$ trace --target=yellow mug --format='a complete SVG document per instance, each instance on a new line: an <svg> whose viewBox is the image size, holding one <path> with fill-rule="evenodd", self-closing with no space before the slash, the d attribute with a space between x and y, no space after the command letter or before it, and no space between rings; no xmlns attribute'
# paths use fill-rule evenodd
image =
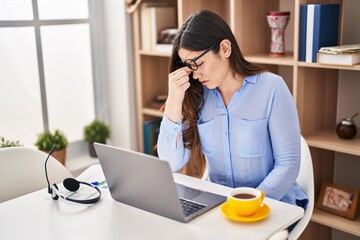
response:
<svg viewBox="0 0 360 240"><path fill-rule="evenodd" d="M227 203L228 201L229 206L237 215L242 216L250 216L256 213L257 210L262 206L265 195L264 191L255 189L256 188L244 187L239 187L233 189L229 191L227 198Z"/></svg>

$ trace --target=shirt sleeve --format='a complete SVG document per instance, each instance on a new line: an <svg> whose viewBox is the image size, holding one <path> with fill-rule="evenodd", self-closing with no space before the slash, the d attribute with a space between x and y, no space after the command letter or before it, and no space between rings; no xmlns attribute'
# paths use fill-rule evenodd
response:
<svg viewBox="0 0 360 240"><path fill-rule="evenodd" d="M190 156L190 149L185 148L184 146L182 133L183 123L175 123L170 120L166 115L164 115L160 126L160 130L158 138L157 146L157 150L159 158L168 162L169 162L171 170L174 172L178 171L184 167L189 160Z"/></svg>
<svg viewBox="0 0 360 240"><path fill-rule="evenodd" d="M265 191L266 195L274 199L281 200L295 182L300 168L300 154L301 150L300 141L300 130L298 116L295 104L293 98L284 81L282 79L278 84L273 96L269 124L269 129L273 152L274 161L274 168L257 188L261 189Z"/></svg>

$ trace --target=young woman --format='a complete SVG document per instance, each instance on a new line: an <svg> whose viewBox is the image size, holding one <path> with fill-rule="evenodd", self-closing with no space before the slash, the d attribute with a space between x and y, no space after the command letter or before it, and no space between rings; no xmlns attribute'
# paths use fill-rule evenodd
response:
<svg viewBox="0 0 360 240"><path fill-rule="evenodd" d="M296 205L305 205L308 198L296 181L300 165L300 131L297 112L293 99L283 79L279 76L268 72L264 69L245 60L234 36L226 22L219 16L209 11L201 11L190 16L183 24L175 40L170 63L168 84L169 90L159 134L157 147L159 158L169 161L172 171L179 171L186 165L187 172L195 176L201 176L205 161L208 171L208 180L213 182L231 187L247 186L264 190L268 197Z"/></svg>

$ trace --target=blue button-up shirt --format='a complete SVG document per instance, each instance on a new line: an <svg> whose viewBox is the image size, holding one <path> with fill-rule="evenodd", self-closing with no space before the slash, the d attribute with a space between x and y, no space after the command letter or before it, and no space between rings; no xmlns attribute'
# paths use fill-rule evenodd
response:
<svg viewBox="0 0 360 240"><path fill-rule="evenodd" d="M209 176L210 181L231 187L247 186L264 190L268 197L296 205L296 199L302 200L308 198L296 181L300 165L300 131L297 112L292 96L283 79L279 76L268 72L246 77L242 87L234 93L227 107L225 106L220 93L217 89L209 89L204 86L204 104L199 113L199 119L197 124L203 152L206 157ZM182 136L182 128L187 126L183 123L173 123L164 115L162 120L158 142L158 154L160 158L169 162L171 167L172 171L179 171L188 161L191 153L189 149L184 148Z"/></svg>

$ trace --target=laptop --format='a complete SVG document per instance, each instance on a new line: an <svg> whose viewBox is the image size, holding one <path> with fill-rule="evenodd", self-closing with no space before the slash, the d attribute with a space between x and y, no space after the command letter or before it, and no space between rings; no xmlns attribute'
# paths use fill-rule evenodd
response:
<svg viewBox="0 0 360 240"><path fill-rule="evenodd" d="M227 197L195 189L175 183L173 179L172 173L168 162L161 160L157 157L137 152L99 143L93 143L105 176L112 198L117 201L158 215L182 222L187 222L204 213L225 201Z"/></svg>

